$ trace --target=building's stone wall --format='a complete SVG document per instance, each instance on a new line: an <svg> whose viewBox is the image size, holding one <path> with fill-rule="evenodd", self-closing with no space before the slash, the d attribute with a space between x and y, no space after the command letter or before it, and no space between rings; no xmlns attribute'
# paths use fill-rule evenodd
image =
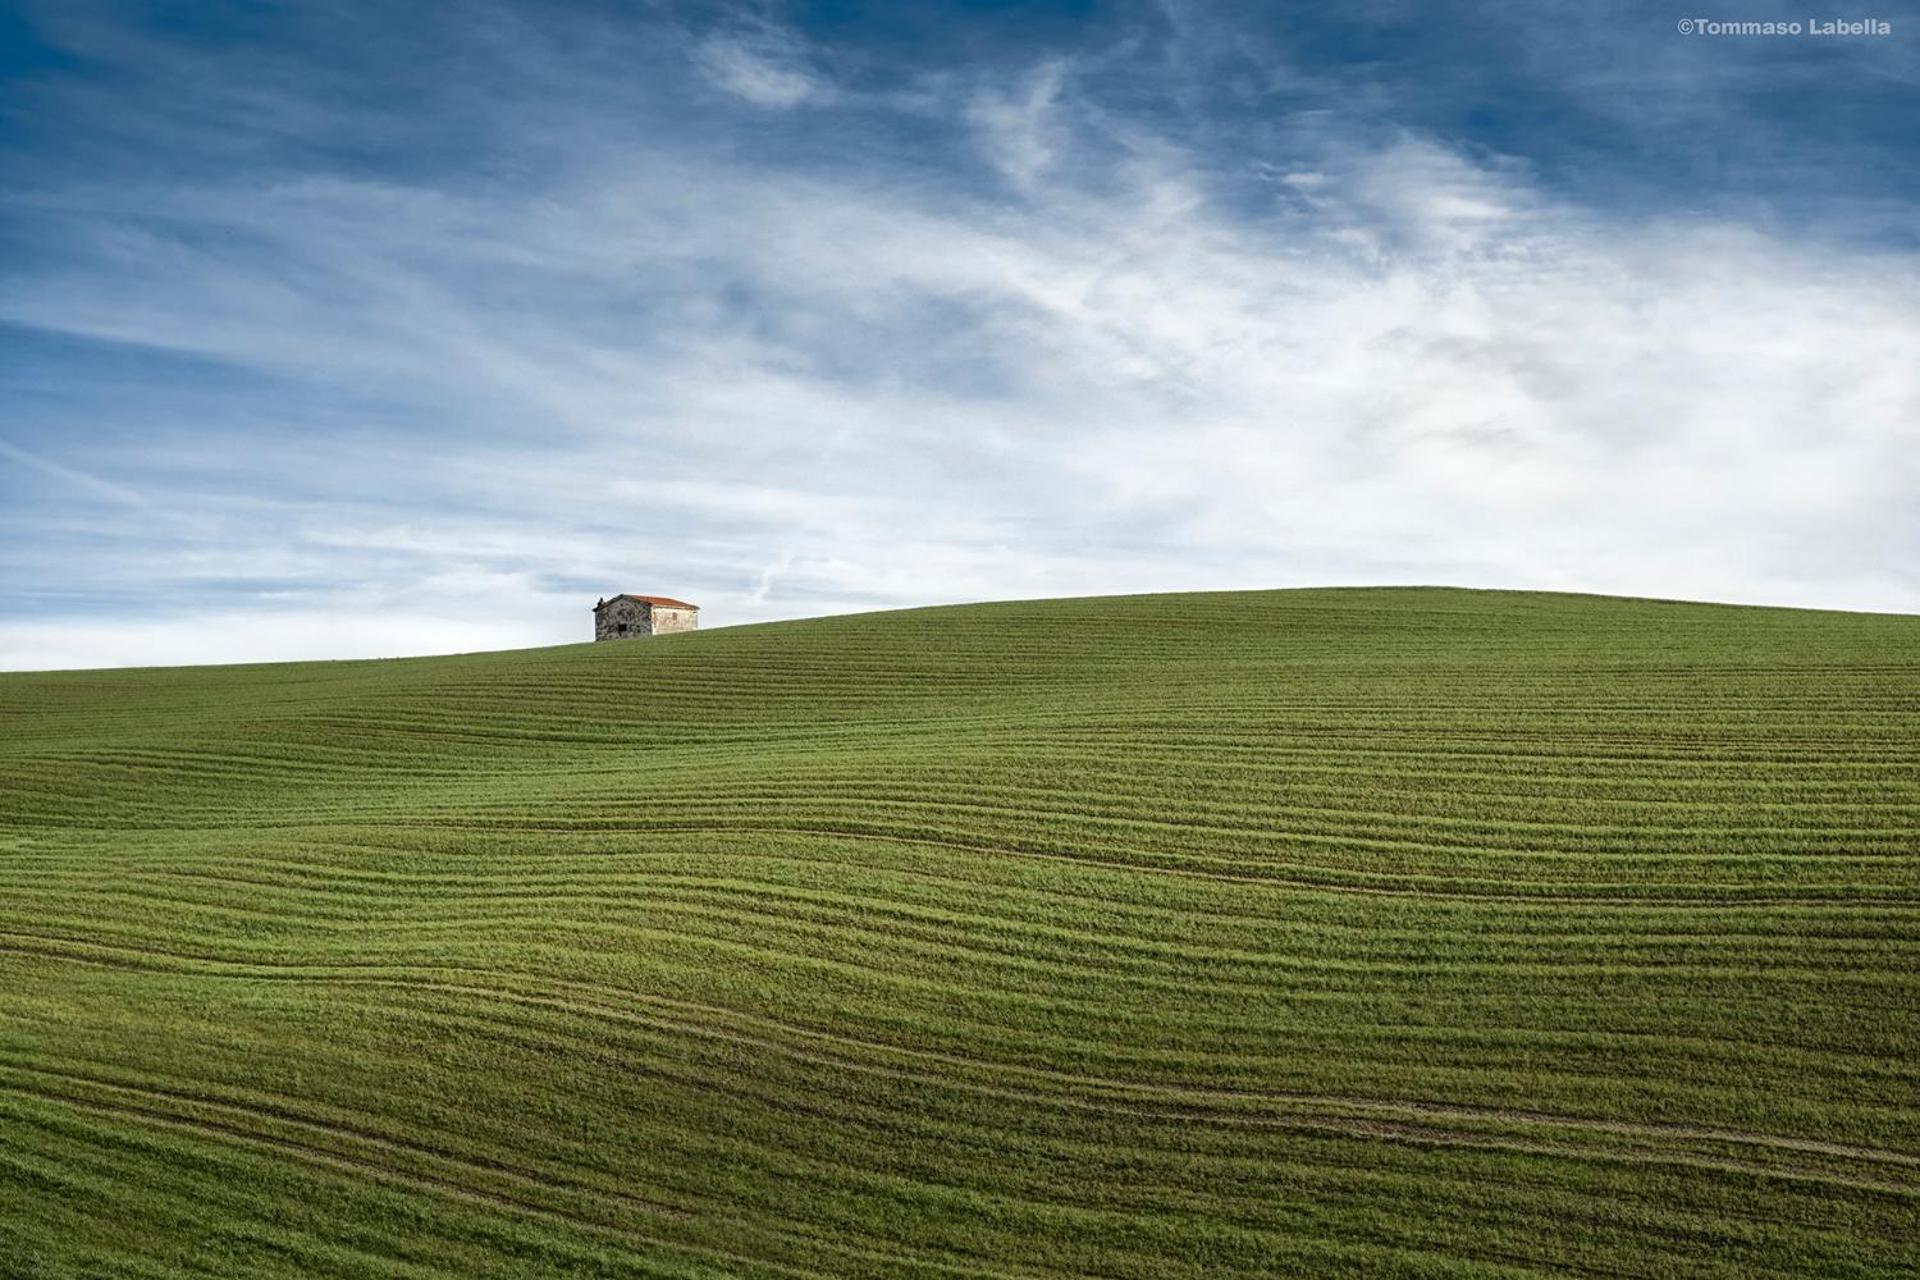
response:
<svg viewBox="0 0 1920 1280"><path fill-rule="evenodd" d="M614 599L596 611L595 630L595 641L603 641L652 635L652 609L647 604L627 599Z"/></svg>
<svg viewBox="0 0 1920 1280"><path fill-rule="evenodd" d="M605 641L692 630L697 629L697 610L657 606L623 597L604 602L595 612L595 641Z"/></svg>
<svg viewBox="0 0 1920 1280"><path fill-rule="evenodd" d="M656 605L651 607L651 624L653 634L665 634L696 629L697 625L697 611Z"/></svg>

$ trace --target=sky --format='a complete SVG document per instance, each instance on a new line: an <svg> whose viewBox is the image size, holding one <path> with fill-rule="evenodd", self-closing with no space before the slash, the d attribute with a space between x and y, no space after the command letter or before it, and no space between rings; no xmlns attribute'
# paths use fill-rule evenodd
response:
<svg viewBox="0 0 1920 1280"><path fill-rule="evenodd" d="M1154 591L1421 583L1920 613L1920 13L1907 3L1830 16L1885 20L1885 34L1715 35L1715 22L1809 22L1801 5L1528 2L804 4L0 1L0 669L385 656L586 641L595 598L627 590L696 600L706 626L945 602Z"/></svg>

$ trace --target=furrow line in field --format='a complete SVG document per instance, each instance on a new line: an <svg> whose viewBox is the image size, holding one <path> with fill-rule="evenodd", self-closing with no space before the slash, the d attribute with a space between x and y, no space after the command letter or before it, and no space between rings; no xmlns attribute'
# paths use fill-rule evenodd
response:
<svg viewBox="0 0 1920 1280"><path fill-rule="evenodd" d="M1300 843L1336 851L1451 856L1458 850L1409 842L1350 838L1311 833L1250 830L1205 825L1056 815L1043 810L1026 813L1027 822L985 828L989 838L976 844L918 827L808 825L770 821L754 813L721 812L718 821L697 821L695 815L663 815L660 820L636 820L635 816L586 818L559 825L546 813L539 822L489 819L470 814L462 818L389 820L387 827L423 831L642 836L663 833L749 834L760 832L928 841L984 852L1053 857L1118 870L1155 870L1155 866L1116 859L1089 859L1051 849L1010 844L1007 831L1069 816L1076 824L1167 836L1201 835L1229 845L1250 835L1263 836L1275 844ZM1284 882L1287 877L1250 874L1247 868L1271 867L1291 873L1322 868L1271 858L1271 850L1236 852L1184 852L1122 844L1118 849L1162 860L1157 869L1185 872L1233 882L1256 883ZM1777 860L1786 850L1697 853L1632 852L1612 854L1609 861L1631 865ZM1588 863L1610 856L1604 853L1527 848L1497 849L1469 846L1476 855L1513 860ZM1829 855L1848 864L1912 869L1915 861L1904 852ZM904 804L873 807L910 820L920 816ZM829 818L846 821L844 810L821 806ZM1302 887L1337 889L1339 884L1308 880ZM288 822L284 827L294 829L315 824ZM1220 873L1206 871L1207 866L1228 869Z"/></svg>
<svg viewBox="0 0 1920 1280"><path fill-rule="evenodd" d="M976 964L992 963L1005 973L1109 980L1124 972L1135 985L1173 991L1204 989L1254 994L1268 989L1263 983L1174 970L1163 976L1138 968L1151 957L1114 957L1104 966L1062 957L1039 957L1015 948L965 941L954 931L878 927L846 916L801 917L733 900L724 903L662 896L648 904L646 916L622 924L624 936L632 943L696 941L737 954L850 971L878 972L884 962L874 958L852 959L852 950L837 941L832 955L791 945L804 937L870 937L896 963L907 953L941 965L958 956ZM1599 977L1654 971L1666 977L1738 978L1757 972L1759 967L1617 956L1578 961L1525 958L1510 961L1458 962L1429 958L1401 961L1327 961L1300 955L1279 955L1255 961L1300 979L1353 980L1380 975L1498 976L1522 971L1534 977ZM433 936L487 936L518 925L534 930L551 923L551 914L533 909L431 916L397 912L392 919L371 921L348 906L325 912L308 903L260 907L148 893L106 895L144 904L160 901L195 907L217 916L323 924L340 937L363 939L382 931L421 941ZM1769 981L1834 984L1839 979L1862 990L1897 985L1910 968L1896 965L1881 971L1803 963L1766 965ZM750 921L762 923L767 937L752 945L736 935ZM1060 996L1063 1005L1080 1003Z"/></svg>
<svg viewBox="0 0 1920 1280"><path fill-rule="evenodd" d="M1400 972L1399 965L1363 966L1340 957L1314 964L1284 952L1254 952L1242 947L1184 945L1176 939L1143 937L1136 933L1076 928L1033 916L968 914L880 896L680 873L636 880L649 886L644 898L634 897L631 879L616 891L606 886L533 894L523 885L434 897L429 918L408 909L406 921L439 925L471 918L460 914L490 906L541 911L583 906L651 911L680 906L726 918L767 918L772 923L824 924L885 939L910 939L946 947L956 934L980 940L981 946L954 948L1015 961L1034 958L1034 945L1092 949L1108 960L1108 966L1070 966L1074 971L1105 975L1115 965L1223 964L1248 969ZM1643 947L1681 947L1744 942L1754 964L1767 964L1770 950L1802 955L1813 937L1802 932L1784 940L1773 931L1743 933L1723 928L1709 934L1658 934L1642 929L1631 940ZM1816 936L1824 959L1846 960L1857 970L1863 958L1901 969L1903 954L1920 955L1920 939L1872 933L1830 933ZM1513 967L1533 968L1545 963L1532 950L1549 945L1608 942L1613 935L1561 933L1548 941L1517 933ZM157 871L140 878L230 883L229 877ZM1267 983L1208 978L1209 989L1267 991ZM1373 940L1444 938L1444 934L1400 930L1368 932ZM237 882L278 896L279 886L242 878ZM1446 970L1444 961L1422 960L1424 969ZM313 892L290 893L295 902L313 901ZM497 910L487 919L505 919Z"/></svg>
<svg viewBox="0 0 1920 1280"><path fill-rule="evenodd" d="M1591 893L1570 893L1566 882L1451 878L1444 881L1416 870L1397 874L1341 868L1333 864L1134 849L1121 850L1143 861L1095 853L938 837L916 831L894 831L818 825L664 823L619 828L591 825L561 827L470 823L412 827L408 830L439 832L483 831L591 841L611 836L634 840L695 835L741 840L768 835L835 842L853 841L953 851L986 858L1010 858L1116 875L1169 877L1203 883L1263 887L1327 895L1357 895L1453 902L1702 909L1782 907L1827 908L1913 908L1920 899L1893 893L1891 885L1834 886L1829 893L1782 893L1773 885L1693 881L1694 894L1622 893L1620 882L1597 884ZM43 869L29 872L32 881L43 881L46 870L84 855L20 850L0 858L0 875L10 861ZM150 856L121 854L101 856L87 850L88 865L138 870L151 865ZM336 838L323 842L330 847L386 852L410 849L411 845ZM580 856L591 859L652 856L645 853L598 851ZM753 849L745 856L838 862ZM335 827L288 823L284 831L338 831ZM1331 878L1342 871L1367 877L1367 882ZM1873 862L1899 865L1908 860L1875 858ZM549 859L535 858L521 865L543 866ZM1536 885L1540 888L1516 893L1517 885ZM1657 887L1670 890L1676 886L1663 880Z"/></svg>
<svg viewBox="0 0 1920 1280"><path fill-rule="evenodd" d="M114 864L90 859L84 870L67 870L76 888L103 877L199 880L286 895L316 894L350 900L402 892L448 891L485 900L520 898L543 901L592 894L612 886L648 885L703 878L681 869L687 856L678 850L612 852L599 850L570 860L547 854L513 862L491 857L489 871L435 872L379 871L255 855L247 863L261 873L247 876L230 871L231 858L209 858L204 866L172 856L158 866L149 859L129 858ZM1265 885L1288 891L1320 891L1333 898L1353 893L1471 903L1632 908L1645 912L1709 907L1718 912L1840 910L1907 923L1906 911L1920 911L1920 898L1849 891L1828 895L1729 896L1733 886L1701 885L1701 895L1685 898L1635 897L1549 893L1450 892L1237 876L1229 883ZM1055 902L1137 914L1141 918L1201 919L1257 926L1276 923L1274 914L1158 902L1149 907L1124 896L1071 891L1054 885L943 874L918 866L878 865L863 859L749 848L702 850L700 855L758 866L831 867L880 881L895 880L1023 900ZM1070 855L1026 853L963 844L865 835L850 838L911 847L916 845L1090 867L1096 864ZM1129 864L1124 873L1188 875L1157 867ZM30 875L34 883L45 883L50 877L44 865ZM1716 929L1713 937L1740 937L1740 933ZM1222 877L1197 874L1186 878L1213 880ZM1823 941L1851 935L1821 934ZM1473 926L1485 936L1485 922Z"/></svg>
<svg viewBox="0 0 1920 1280"><path fill-rule="evenodd" d="M1656 823L1642 816L1607 813L1611 821L1525 820L1490 812L1469 816L1437 811L1442 798L1410 793L1401 809L1275 802L1239 796L1232 807L1242 822L1209 824L1222 829L1271 831L1334 830L1368 836L1405 830L1459 832L1467 836L1560 835L1643 842L1708 837L1729 842L1756 837L1802 841L1920 840L1920 805L1902 803L1864 804L1821 812L1804 805L1741 804L1739 812L1802 821L1727 822L1729 806L1646 801L1628 807L1647 810L1693 809L1707 824ZM986 782L976 775L946 778L917 773L890 778L841 778L816 772L783 780L758 775L697 786L640 778L603 790L572 789L561 793L568 805L641 804L652 809L721 804L754 805L835 802L844 806L909 804L932 809L1039 811L1057 816L1152 820L1174 812L1200 813L1220 805L1220 796L1195 795L1191 779L1155 779L1124 791ZM479 814L514 800L459 803L467 798L449 794L442 801ZM1911 822L1849 827L1844 820L1864 813ZM1561 807L1594 811L1596 819L1617 802L1597 799ZM1164 797L1155 794L1155 783L1188 782ZM1467 842L1435 837L1429 839L1438 847L1456 848ZM1457 806L1459 797L1448 796L1443 803Z"/></svg>

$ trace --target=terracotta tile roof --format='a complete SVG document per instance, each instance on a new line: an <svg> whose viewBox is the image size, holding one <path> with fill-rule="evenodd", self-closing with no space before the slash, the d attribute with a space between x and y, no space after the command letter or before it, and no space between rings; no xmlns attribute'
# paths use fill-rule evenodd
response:
<svg viewBox="0 0 1920 1280"><path fill-rule="evenodd" d="M667 597L622 593L608 599L605 603L610 603L615 600L625 599L656 606L698 611L699 606L685 601Z"/></svg>

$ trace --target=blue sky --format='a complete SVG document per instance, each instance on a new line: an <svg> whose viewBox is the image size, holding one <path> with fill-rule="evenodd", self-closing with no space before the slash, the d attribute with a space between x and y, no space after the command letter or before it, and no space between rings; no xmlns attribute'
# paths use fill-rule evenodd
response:
<svg viewBox="0 0 1920 1280"><path fill-rule="evenodd" d="M1677 19L1807 21L1790 5L1542 4L1111 5L127 4L65 0L0 7L0 668L433 653L585 639L593 597L627 589L697 599L707 625L946 601L1157 590L1420 581L1920 612L1920 14L1880 10L1892 33L1860 37L1681 35Z"/></svg>

